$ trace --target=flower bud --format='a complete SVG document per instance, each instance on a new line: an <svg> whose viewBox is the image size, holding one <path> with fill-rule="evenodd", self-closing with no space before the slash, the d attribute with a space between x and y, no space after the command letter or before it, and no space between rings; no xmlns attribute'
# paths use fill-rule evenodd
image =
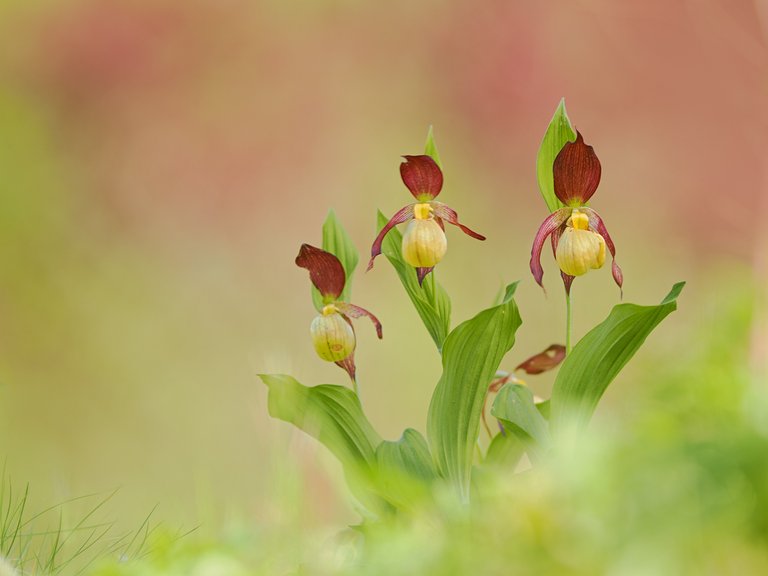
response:
<svg viewBox="0 0 768 576"><path fill-rule="evenodd" d="M598 269L603 266L605 259L605 242L602 236L590 230L588 217L584 213L574 210L569 220L568 225L560 237L556 251L556 260L561 270L565 273L572 276L579 276L584 274L590 269Z"/></svg>
<svg viewBox="0 0 768 576"><path fill-rule="evenodd" d="M310 331L316 352L323 360L334 362L342 361L351 355L355 348L356 342L354 331L349 323L338 311L334 305L327 305L323 309L321 314L312 321Z"/></svg>
<svg viewBox="0 0 768 576"><path fill-rule="evenodd" d="M447 239L443 230L431 215L431 208L427 203L414 205L414 212L415 218L409 222L402 239L402 254L405 261L410 265L417 268L431 268L441 261L447 250Z"/></svg>

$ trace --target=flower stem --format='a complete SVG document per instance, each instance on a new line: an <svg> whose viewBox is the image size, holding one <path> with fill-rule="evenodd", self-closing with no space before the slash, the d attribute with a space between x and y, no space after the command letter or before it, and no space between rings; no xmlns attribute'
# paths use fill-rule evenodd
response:
<svg viewBox="0 0 768 576"><path fill-rule="evenodd" d="M570 354L571 350L571 343L572 321L572 303L571 298L570 291L566 291L566 355Z"/></svg>
<svg viewBox="0 0 768 576"><path fill-rule="evenodd" d="M356 396L360 397L359 389L358 384L356 378L351 378L353 390Z"/></svg>

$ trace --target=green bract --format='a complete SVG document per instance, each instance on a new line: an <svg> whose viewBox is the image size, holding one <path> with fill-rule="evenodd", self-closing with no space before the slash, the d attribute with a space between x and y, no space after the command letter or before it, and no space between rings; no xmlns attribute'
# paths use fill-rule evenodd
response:
<svg viewBox="0 0 768 576"><path fill-rule="evenodd" d="M563 147L568 142L575 141L577 135L572 126L565 107L565 99L562 98L548 127L539 149L536 164L538 185L542 196L550 212L554 212L565 205L556 197L554 189L553 168L555 159Z"/></svg>
<svg viewBox="0 0 768 576"><path fill-rule="evenodd" d="M339 221L334 211L330 210L322 227L322 249L335 255L341 263L344 269L347 281L339 300L348 302L350 298L352 275L359 261L358 252L348 234ZM323 299L318 290L313 286L311 287L313 303L319 312L323 307Z"/></svg>
<svg viewBox="0 0 768 576"><path fill-rule="evenodd" d="M439 154L434 138L433 128L431 125L429 128L427 137L425 145L425 154L430 156L437 164L442 169L442 165Z"/></svg>

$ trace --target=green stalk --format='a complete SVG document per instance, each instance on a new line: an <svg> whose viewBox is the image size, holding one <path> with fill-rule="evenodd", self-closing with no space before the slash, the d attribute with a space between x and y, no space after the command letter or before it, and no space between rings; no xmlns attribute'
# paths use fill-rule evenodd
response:
<svg viewBox="0 0 768 576"><path fill-rule="evenodd" d="M566 357L571 351L571 343L572 321L572 304L571 300L570 291L566 291Z"/></svg>

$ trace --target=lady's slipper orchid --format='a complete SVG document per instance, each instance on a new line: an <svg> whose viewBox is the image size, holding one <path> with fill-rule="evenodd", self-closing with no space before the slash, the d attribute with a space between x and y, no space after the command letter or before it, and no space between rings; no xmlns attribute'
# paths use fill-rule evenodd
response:
<svg viewBox="0 0 768 576"><path fill-rule="evenodd" d="M612 276L621 289L624 275L615 260L615 247L602 219L596 211L586 205L598 186L601 175L601 165L592 147L585 144L582 135L577 132L577 140L566 143L555 159L553 167L554 190L557 197L565 206L549 215L543 222L534 239L531 255L530 268L537 283L542 286L543 269L540 262L541 252L547 237L551 237L552 248L568 293L574 277L585 274L588 270L601 268L604 264L606 245L612 256Z"/></svg>
<svg viewBox="0 0 768 576"><path fill-rule="evenodd" d="M372 246L368 270L373 267L375 257L381 254L384 237L395 226L410 220L402 239L402 256L407 263L416 268L420 285L424 278L445 255L447 248L447 240L444 230L444 221L457 226L467 235L485 241L485 237L473 231L459 222L457 212L445 204L435 200L443 186L443 174L434 159L428 155L418 156L404 156L405 160L400 166L401 179L418 202L406 206L397 212L381 230Z"/></svg>
<svg viewBox="0 0 768 576"><path fill-rule="evenodd" d="M356 345L356 336L350 319L366 316L374 323L378 337L382 339L382 326L378 319L365 309L339 300L346 283L345 271L339 259L331 253L304 243L295 261L297 265L309 271L311 282L320 293L323 300L323 307L320 314L312 322L310 331L315 349L321 359L335 363L346 371L354 382L356 370L354 360L354 352Z"/></svg>

